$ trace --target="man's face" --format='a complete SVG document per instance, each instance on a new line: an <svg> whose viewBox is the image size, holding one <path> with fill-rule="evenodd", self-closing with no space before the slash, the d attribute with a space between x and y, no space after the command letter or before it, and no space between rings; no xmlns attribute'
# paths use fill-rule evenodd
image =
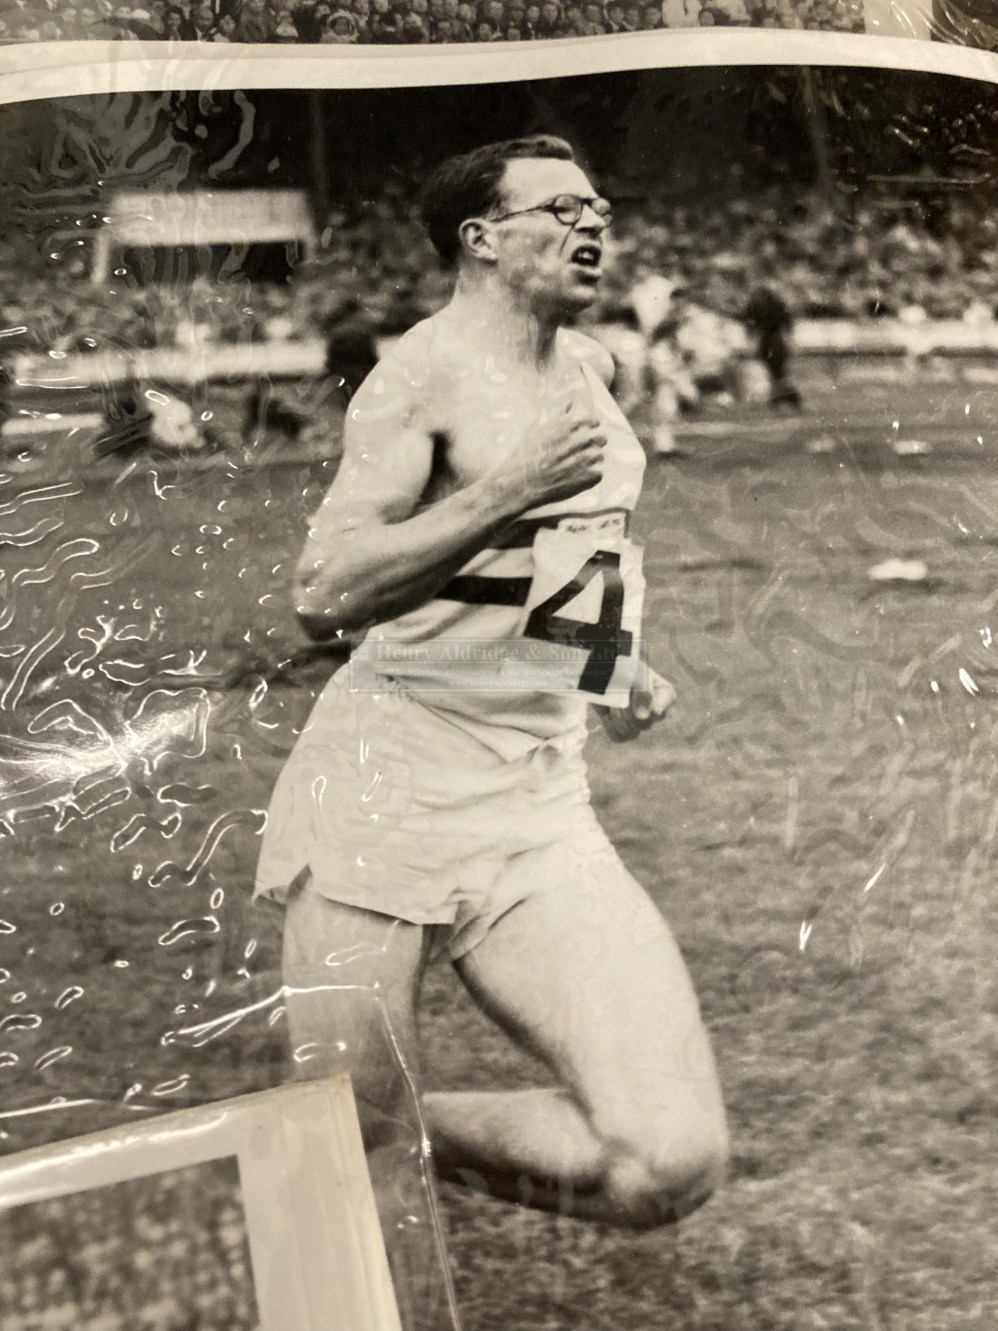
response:
<svg viewBox="0 0 998 1331"><path fill-rule="evenodd" d="M581 312L594 302L602 272L603 244L607 223L586 206L575 226L566 225L548 211L531 211L493 224L499 276L518 293L523 295L534 312L564 316ZM576 163L554 159L528 158L507 162L499 211L503 214L534 208L564 193L591 200L596 193L586 175Z"/></svg>

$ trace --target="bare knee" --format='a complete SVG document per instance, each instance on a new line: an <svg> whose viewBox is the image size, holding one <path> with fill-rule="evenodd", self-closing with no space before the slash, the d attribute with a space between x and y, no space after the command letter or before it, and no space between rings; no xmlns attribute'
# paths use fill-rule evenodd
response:
<svg viewBox="0 0 998 1331"><path fill-rule="evenodd" d="M693 1124L681 1135L677 1135L673 1124L661 1133L646 1130L627 1139L608 1143L604 1185L620 1225L641 1230L648 1230L682 1220L705 1203L724 1179L729 1157L729 1142L723 1119Z"/></svg>

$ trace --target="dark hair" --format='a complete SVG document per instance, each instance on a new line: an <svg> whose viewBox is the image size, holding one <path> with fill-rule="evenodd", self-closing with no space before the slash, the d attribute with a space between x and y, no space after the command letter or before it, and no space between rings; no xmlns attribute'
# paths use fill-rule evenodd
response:
<svg viewBox="0 0 998 1331"><path fill-rule="evenodd" d="M576 160L571 146L563 139L548 135L535 135L485 145L465 154L447 159L433 171L422 191L420 202L420 213L430 238L442 261L449 266L455 263L460 250L459 227L469 218L487 215L502 204L501 187L507 163L515 159L547 158L569 161Z"/></svg>

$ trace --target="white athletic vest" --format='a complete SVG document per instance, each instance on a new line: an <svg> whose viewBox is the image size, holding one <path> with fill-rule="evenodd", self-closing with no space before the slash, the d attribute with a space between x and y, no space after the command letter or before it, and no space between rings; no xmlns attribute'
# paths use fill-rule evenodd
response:
<svg viewBox="0 0 998 1331"><path fill-rule="evenodd" d="M585 703L624 706L641 668L640 637L644 585L640 550L628 537L628 525L641 488L645 459L642 447L603 383L586 366L581 369L607 437L602 478L597 485L567 500L537 508L516 521L474 557L432 599L416 609L372 628L354 652L350 669L351 690L404 689L505 756L513 757L538 744L576 733L584 725Z"/></svg>

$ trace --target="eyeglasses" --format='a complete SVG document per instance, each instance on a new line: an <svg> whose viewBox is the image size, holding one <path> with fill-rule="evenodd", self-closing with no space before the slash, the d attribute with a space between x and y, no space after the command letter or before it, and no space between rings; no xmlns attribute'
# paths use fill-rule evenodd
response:
<svg viewBox="0 0 998 1331"><path fill-rule="evenodd" d="M501 215L490 220L497 222L536 212L546 212L552 214L558 222L567 227L577 226L587 206L608 226L612 221L613 207L610 201L602 197L586 198L567 193L561 194L546 202L535 206Z"/></svg>

